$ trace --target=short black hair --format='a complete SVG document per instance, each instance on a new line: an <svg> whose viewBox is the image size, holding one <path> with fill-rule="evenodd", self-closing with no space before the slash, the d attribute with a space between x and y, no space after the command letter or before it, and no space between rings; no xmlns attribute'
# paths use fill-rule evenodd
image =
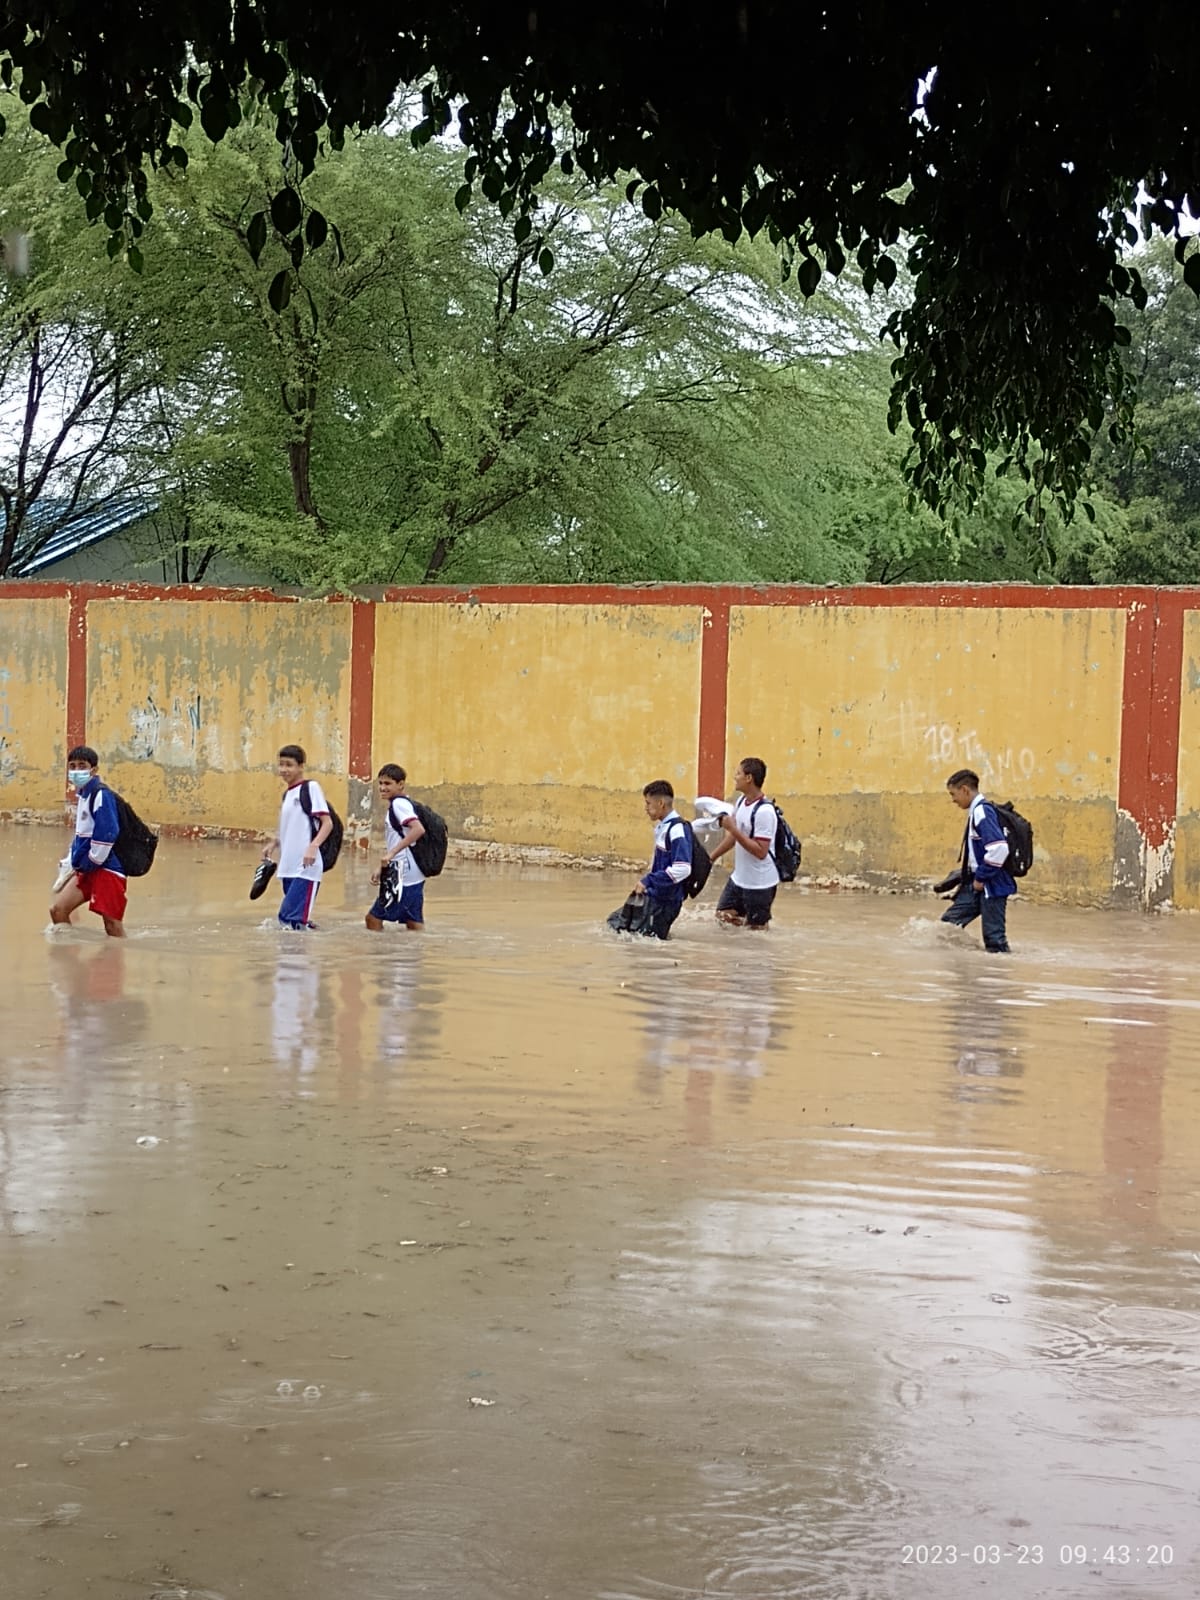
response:
<svg viewBox="0 0 1200 1600"><path fill-rule="evenodd" d="M377 778L386 778L398 783L405 783L407 779L406 769L395 763L387 763L378 770Z"/></svg>
<svg viewBox="0 0 1200 1600"><path fill-rule="evenodd" d="M642 791L644 797L660 797L674 800L674 789L670 782L664 779L650 781Z"/></svg>
<svg viewBox="0 0 1200 1600"><path fill-rule="evenodd" d="M755 786L761 789L764 785L767 772L767 767L764 761L756 757L748 757L742 759L740 763L741 767L751 779Z"/></svg>
<svg viewBox="0 0 1200 1600"><path fill-rule="evenodd" d="M68 753L67 758L68 762L76 760L81 760L91 767L96 768L99 764L99 758L97 752L91 747L84 745L79 745L72 748Z"/></svg>
<svg viewBox="0 0 1200 1600"><path fill-rule="evenodd" d="M306 752L301 746L294 744L289 744L284 746L279 750L277 759L290 759L303 767L307 762Z"/></svg>
<svg viewBox="0 0 1200 1600"><path fill-rule="evenodd" d="M946 788L951 789L967 785L977 790L980 786L979 776L973 771L969 769L960 769L947 780Z"/></svg>

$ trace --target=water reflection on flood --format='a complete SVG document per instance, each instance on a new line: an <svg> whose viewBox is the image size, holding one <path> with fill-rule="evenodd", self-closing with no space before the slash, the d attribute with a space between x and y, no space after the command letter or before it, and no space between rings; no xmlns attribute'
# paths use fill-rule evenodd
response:
<svg viewBox="0 0 1200 1600"><path fill-rule="evenodd" d="M1200 1588L1200 1434L1198 922L1015 907L1012 959L999 963L934 925L935 903L784 894L770 935L733 934L690 905L667 946L617 940L600 929L618 880L453 866L428 892L428 934L365 934L366 866L353 861L324 887L319 935L282 935L246 896L253 850L167 842L152 876L132 889L129 941L106 944L95 925L42 937L57 834L1 831L0 1264L4 1281L0 1551L6 1596L352 1596L885 1599L894 1596L1193 1596Z"/></svg>

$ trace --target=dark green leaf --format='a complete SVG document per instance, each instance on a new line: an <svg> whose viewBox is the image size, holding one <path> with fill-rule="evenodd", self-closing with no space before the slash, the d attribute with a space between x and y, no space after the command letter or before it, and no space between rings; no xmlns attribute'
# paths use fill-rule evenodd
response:
<svg viewBox="0 0 1200 1600"><path fill-rule="evenodd" d="M128 251L128 258L130 266L134 272L140 274L143 272L144 260L141 250L135 245L131 244Z"/></svg>
<svg viewBox="0 0 1200 1600"><path fill-rule="evenodd" d="M1200 252L1194 251L1184 263L1183 277L1185 284L1200 296Z"/></svg>
<svg viewBox="0 0 1200 1600"><path fill-rule="evenodd" d="M302 212L300 196L293 187L287 185L276 193L272 199L270 208L272 224L280 234L287 235L293 232L300 224Z"/></svg>
<svg viewBox="0 0 1200 1600"><path fill-rule="evenodd" d="M644 191L642 195L642 208L645 215L650 221L656 221L661 218L663 209L661 198L656 187L650 184Z"/></svg>
<svg viewBox="0 0 1200 1600"><path fill-rule="evenodd" d="M560 166L564 176L569 177L573 175L575 165L573 156L570 151L564 151L561 156L560 161Z"/></svg>
<svg viewBox="0 0 1200 1600"><path fill-rule="evenodd" d="M552 250L548 247L544 247L541 251L538 258L538 262L541 272L547 276L552 272L554 265L554 256Z"/></svg>
<svg viewBox="0 0 1200 1600"><path fill-rule="evenodd" d="M63 183L69 182L75 175L76 169L74 163L68 160L64 160L58 166L56 170L56 174L59 181Z"/></svg>
<svg viewBox="0 0 1200 1600"><path fill-rule="evenodd" d="M277 313L282 313L290 302L292 289L291 274L290 269L283 269L274 277L268 291L268 300L273 310Z"/></svg>
<svg viewBox="0 0 1200 1600"><path fill-rule="evenodd" d="M454 202L457 211L462 214L470 203L472 196L472 184L468 182L461 185L455 193Z"/></svg>
<svg viewBox="0 0 1200 1600"><path fill-rule="evenodd" d="M309 248L315 250L320 248L326 241L328 234L328 223L323 214L316 210L312 210L308 215L305 225L305 237Z"/></svg>
<svg viewBox="0 0 1200 1600"><path fill-rule="evenodd" d="M813 257L804 257L797 270L797 283L805 298L809 298L816 293L821 277L821 266Z"/></svg>
<svg viewBox="0 0 1200 1600"><path fill-rule="evenodd" d="M219 142L228 130L230 124L225 103L217 98L209 98L202 106L200 116L202 128L209 138L215 143Z"/></svg>
<svg viewBox="0 0 1200 1600"><path fill-rule="evenodd" d="M532 230L532 218L526 214L518 218L513 230L514 241L519 245L524 242L529 236Z"/></svg>

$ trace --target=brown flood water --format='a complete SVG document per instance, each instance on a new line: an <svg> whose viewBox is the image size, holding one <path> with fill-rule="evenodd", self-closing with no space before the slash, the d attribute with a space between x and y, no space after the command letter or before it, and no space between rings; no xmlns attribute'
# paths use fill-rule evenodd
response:
<svg viewBox="0 0 1200 1600"><path fill-rule="evenodd" d="M12 828L0 832L0 1285L0 1593L9 1598L255 1600L607 1600L1193 1596L1200 1592L1200 987L1200 922L1014 906L1009 961L932 926L938 902L784 893L769 937L716 929L708 903L686 911L669 946L621 941L600 929L629 877L453 866L427 890L428 935L367 935L359 923L371 892L359 860L329 878L313 936L281 935L271 923L278 895L249 905L252 848L171 842L131 895L130 940L106 943L94 916L53 938L42 935L59 835Z"/></svg>

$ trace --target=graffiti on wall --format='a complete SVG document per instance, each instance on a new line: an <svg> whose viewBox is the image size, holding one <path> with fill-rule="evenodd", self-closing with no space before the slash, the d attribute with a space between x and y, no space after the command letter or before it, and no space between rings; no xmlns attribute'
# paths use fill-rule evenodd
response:
<svg viewBox="0 0 1200 1600"><path fill-rule="evenodd" d="M151 689L143 701L130 709L131 732L128 747L131 759L142 761L185 761L190 764L194 758L198 739L203 723L203 702L200 692L186 698L175 695L168 704L160 705Z"/></svg>

